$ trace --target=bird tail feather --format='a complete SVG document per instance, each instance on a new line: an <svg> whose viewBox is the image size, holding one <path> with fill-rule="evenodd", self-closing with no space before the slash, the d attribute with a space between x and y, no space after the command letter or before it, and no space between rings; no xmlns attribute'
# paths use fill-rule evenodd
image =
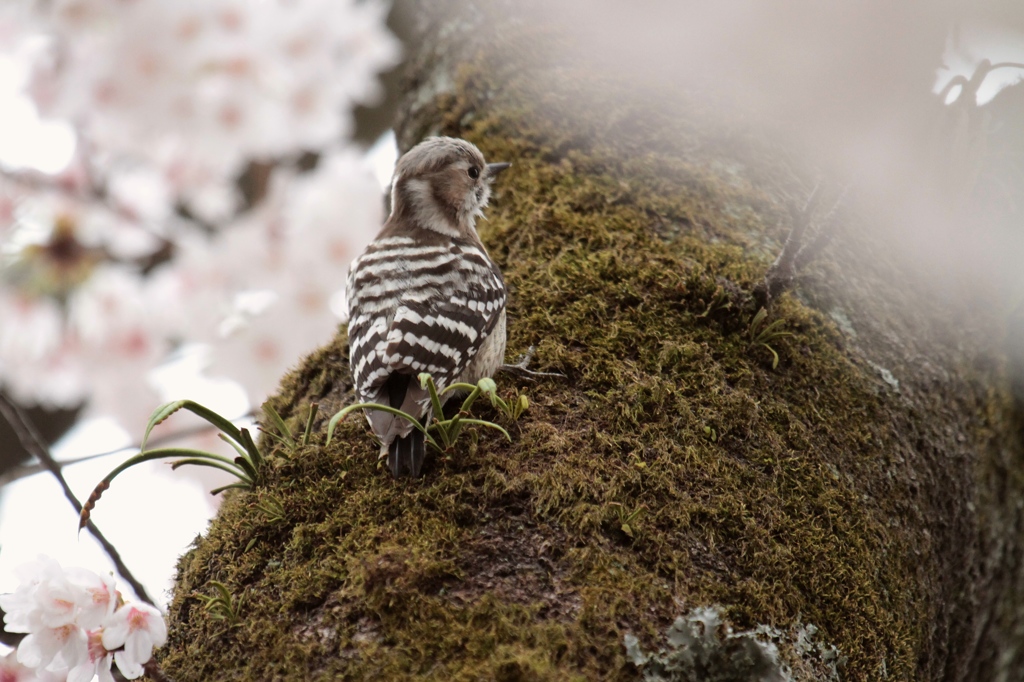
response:
<svg viewBox="0 0 1024 682"><path fill-rule="evenodd" d="M389 446L388 465L394 477L398 478L404 476L419 478L425 454L425 443L423 434L419 430L413 429L408 435L395 438Z"/></svg>

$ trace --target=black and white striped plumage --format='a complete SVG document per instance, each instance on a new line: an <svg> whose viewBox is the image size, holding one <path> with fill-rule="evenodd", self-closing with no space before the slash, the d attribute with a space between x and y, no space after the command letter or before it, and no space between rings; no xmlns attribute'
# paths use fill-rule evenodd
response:
<svg viewBox="0 0 1024 682"><path fill-rule="evenodd" d="M429 394L419 385L418 374L430 372L439 391L457 381L474 382L495 372L502 363L505 345L505 314L506 292L501 274L488 255L475 230L475 219L487 203L493 176L509 164L486 164L477 147L461 139L430 138L405 154L397 163L392 192L392 213L378 237L351 266L347 290L351 373L359 401L388 404L427 422L432 417ZM395 476L419 476L424 454L423 436L405 419L378 410L368 410L367 417Z"/></svg>

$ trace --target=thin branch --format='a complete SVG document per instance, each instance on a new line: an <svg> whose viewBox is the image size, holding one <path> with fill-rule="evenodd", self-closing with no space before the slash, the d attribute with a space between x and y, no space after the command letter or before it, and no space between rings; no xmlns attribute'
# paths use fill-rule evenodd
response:
<svg viewBox="0 0 1024 682"><path fill-rule="evenodd" d="M153 657L148 662L143 665L144 672L147 677L154 682L173 682L173 680L165 674Z"/></svg>
<svg viewBox="0 0 1024 682"><path fill-rule="evenodd" d="M821 200L821 186L820 181L814 188L802 209L797 209L795 205L791 205L790 212L793 225L780 253L768 272L774 271L782 273L791 273L794 269L797 254L802 246L805 233L810 227L813 215Z"/></svg>
<svg viewBox="0 0 1024 682"><path fill-rule="evenodd" d="M822 252L832 241L837 233L832 224L840 207L843 203L849 190L849 186L845 186L830 210L820 221L821 226L811 242L798 251L794 264L796 273L800 272Z"/></svg>
<svg viewBox="0 0 1024 682"><path fill-rule="evenodd" d="M846 188L822 220L817 221L819 225L808 243L807 235L814 221L814 214L823 199L820 182L814 189L802 209L798 209L795 205L791 205L790 212L793 225L777 258L767 271L763 280L753 291L756 307L768 309L776 298L786 291L792 288L800 270L807 266L831 241L834 236L833 223L835 215L846 194Z"/></svg>
<svg viewBox="0 0 1024 682"><path fill-rule="evenodd" d="M30 455L35 456L50 473L57 479L66 497L77 513L81 513L82 505L71 489L62 473L60 464L53 459L45 442L18 406L4 392L0 390L0 412L11 425L22 446ZM124 563L119 553L91 521L86 526L107 553L121 577L129 583L139 598L154 606L154 602L140 581L136 579Z"/></svg>

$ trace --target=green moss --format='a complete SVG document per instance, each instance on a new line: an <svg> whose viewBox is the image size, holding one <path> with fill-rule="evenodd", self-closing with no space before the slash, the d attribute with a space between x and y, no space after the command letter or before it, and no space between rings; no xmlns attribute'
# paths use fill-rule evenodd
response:
<svg viewBox="0 0 1024 682"><path fill-rule="evenodd" d="M849 659L843 679L913 679L933 652L932 628L948 576L933 577L937 539L923 532L934 504L921 478L937 474L924 455L963 437L976 458L951 471L959 491L974 489L975 462L1005 445L993 432L1005 432L1004 395L978 382L979 373L945 340L916 333L915 348L951 378L927 398L909 389L895 393L816 307L787 295L772 312L795 335L772 342L782 361L772 372L770 353L749 343L750 297L782 232L783 201L800 190L774 178L793 175L766 152L711 143L698 154L692 151L700 128L625 100L583 118L574 87L554 88L534 74L511 75L486 64L463 75L457 96L438 103L437 130L476 141L489 159L514 161L480 230L510 285L509 358L536 345L535 369L563 372L567 379L517 385L532 401L509 444L489 433L447 460L430 457L423 480L395 482L376 462L376 448L362 419L343 422L329 448L323 445L323 421L351 399L344 334L305 360L270 402L299 432L311 401L321 402L321 418L313 445L290 452L275 450L265 489L228 498L210 529L181 560L164 665L175 679L587 680L636 678L622 643L628 631L653 648L672 619L696 606L719 604L735 626L812 624ZM844 263L863 266L854 276L828 264L805 297L821 310L840 305L855 312L863 344L900 322L921 331L935 313L905 289L895 295L890 272L874 258L848 255ZM209 593L211 580L223 581L240 600L241 624L230 628L203 611L196 593ZM284 519L271 519L257 508L269 496L282 504ZM641 509L626 533L621 519Z"/></svg>

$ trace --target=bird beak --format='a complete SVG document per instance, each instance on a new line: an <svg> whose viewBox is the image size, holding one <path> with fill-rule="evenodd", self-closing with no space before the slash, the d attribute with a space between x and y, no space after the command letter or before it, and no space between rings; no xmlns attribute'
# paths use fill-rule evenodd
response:
<svg viewBox="0 0 1024 682"><path fill-rule="evenodd" d="M499 163L491 163L486 165L486 170L488 178L492 178L511 166L511 164L507 162L501 162Z"/></svg>

